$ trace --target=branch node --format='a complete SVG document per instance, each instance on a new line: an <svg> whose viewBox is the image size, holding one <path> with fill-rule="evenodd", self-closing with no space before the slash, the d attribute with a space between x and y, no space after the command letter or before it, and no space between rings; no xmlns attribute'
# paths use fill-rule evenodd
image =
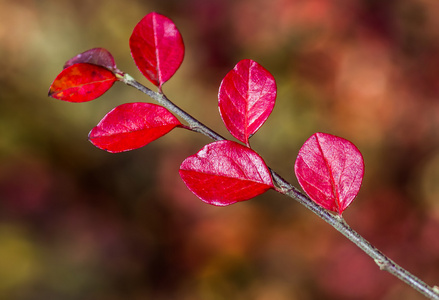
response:
<svg viewBox="0 0 439 300"><path fill-rule="evenodd" d="M334 214L334 218L336 219L341 223L347 225L343 217L341 216L343 215L338 214Z"/></svg>
<svg viewBox="0 0 439 300"><path fill-rule="evenodd" d="M387 270L388 266L388 264L385 260L381 259L374 259L375 263L377 264L381 271L382 270Z"/></svg>

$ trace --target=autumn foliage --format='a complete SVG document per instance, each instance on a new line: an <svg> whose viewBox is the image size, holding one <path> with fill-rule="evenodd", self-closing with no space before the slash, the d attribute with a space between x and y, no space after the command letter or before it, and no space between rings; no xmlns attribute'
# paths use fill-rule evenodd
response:
<svg viewBox="0 0 439 300"><path fill-rule="evenodd" d="M210 204L222 206L250 199L261 194L270 189L279 190L273 183L271 172L262 158L251 148L249 140L265 122L274 108L277 92L276 82L272 74L258 63L248 58L237 63L235 67L225 75L219 87L218 104L220 115L228 131L243 144L226 140L217 141L207 145L195 154L184 160L180 167L180 176L190 190L202 200ZM364 165L361 153L352 143L342 138L324 133L316 133L310 137L300 149L294 168L299 183L312 200L326 209L341 214L353 200L359 191L364 173ZM89 134L89 139L96 147L112 153L133 150L144 146L178 127L191 130L189 126L183 126L177 118L165 107L154 104L138 102L119 105L107 114ZM171 78L180 66L183 60L185 50L181 35L174 23L166 17L157 13L149 13L135 27L129 41L132 56L141 73L162 92L162 85ZM125 74L117 69L115 61L109 51L101 48L95 48L80 54L66 62L64 70L56 77L49 90L49 96L61 100L73 102L81 102L90 101L97 98L107 91L117 81L123 81Z"/></svg>

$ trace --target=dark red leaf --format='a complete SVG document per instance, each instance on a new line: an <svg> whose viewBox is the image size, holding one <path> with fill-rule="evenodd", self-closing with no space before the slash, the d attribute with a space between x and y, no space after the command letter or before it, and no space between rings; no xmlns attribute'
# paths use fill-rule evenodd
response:
<svg viewBox="0 0 439 300"><path fill-rule="evenodd" d="M164 135L181 124L177 118L165 108L155 104L139 102L140 103L126 103L118 106L105 115L105 117L93 128L89 134L89 139L92 144L101 149L114 153L132 150L142 147Z"/></svg>
<svg viewBox="0 0 439 300"><path fill-rule="evenodd" d="M180 167L180 175L189 189L202 200L210 204L221 206L229 205L241 201L247 200L263 193L274 186L269 170L262 158L254 151L238 143L225 140L212 143L207 145L196 154L185 159Z"/></svg>
<svg viewBox="0 0 439 300"><path fill-rule="evenodd" d="M224 78L221 83L218 96L220 113L225 125L232 135L245 144L249 145L248 140L262 125L266 120L272 111L275 103L277 90L274 77L264 68L256 62L248 59L239 62Z"/></svg>
<svg viewBox="0 0 439 300"><path fill-rule="evenodd" d="M135 27L129 41L132 56L137 66L143 75L155 85L161 89L161 86L172 77L181 64L184 56L184 44L180 33L174 23L169 18L154 12L145 16Z"/></svg>
<svg viewBox="0 0 439 300"><path fill-rule="evenodd" d="M88 63L93 64L104 67L110 70L115 70L116 68L115 60L109 51L103 48L93 48L77 55L69 60L65 63L64 68L68 68L74 64L81 63Z"/></svg>
<svg viewBox="0 0 439 300"><path fill-rule="evenodd" d="M336 212L341 215L342 213L358 194L364 174L364 162L361 154L354 144L347 140L333 135L322 133L314 133L304 144L300 150L295 165L295 172L298 179L299 183L311 199L320 205L329 210Z"/></svg>
<svg viewBox="0 0 439 300"><path fill-rule="evenodd" d="M105 68L97 65L85 63L77 63L65 69L56 77L49 90L49 96L61 100L72 102L84 102L93 100L105 93L114 83L117 79L113 73Z"/></svg>

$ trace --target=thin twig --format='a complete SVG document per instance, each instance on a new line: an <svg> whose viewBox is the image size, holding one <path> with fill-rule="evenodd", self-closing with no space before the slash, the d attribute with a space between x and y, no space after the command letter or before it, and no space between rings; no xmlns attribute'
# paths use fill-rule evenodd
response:
<svg viewBox="0 0 439 300"><path fill-rule="evenodd" d="M439 300L439 292L437 292L437 287L431 287L421 280L394 262L350 227L341 216L332 214L327 210L317 204L271 169L270 170L271 174L276 187L276 191L294 199L306 207L341 233L373 259L380 269L388 272L395 276L428 298L436 300ZM188 123L190 130L201 133L216 141L226 139L184 111L167 98L164 94L153 91L138 82L128 74L125 73L121 81L128 85L133 87L144 93L183 119Z"/></svg>

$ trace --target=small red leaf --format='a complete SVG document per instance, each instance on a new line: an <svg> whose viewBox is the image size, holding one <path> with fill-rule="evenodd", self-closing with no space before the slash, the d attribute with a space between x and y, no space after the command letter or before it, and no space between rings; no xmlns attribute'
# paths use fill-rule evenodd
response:
<svg viewBox="0 0 439 300"><path fill-rule="evenodd" d="M74 64L83 63L88 63L93 64L104 67L110 70L115 70L116 68L115 60L109 51L103 48L93 48L77 55L66 62L63 69L70 67Z"/></svg>
<svg viewBox="0 0 439 300"><path fill-rule="evenodd" d="M248 140L262 125L267 119L274 107L277 91L274 77L268 71L255 61L246 59L240 61L224 78L221 83L218 96L220 113L225 125L232 135L245 144L249 145Z"/></svg>
<svg viewBox="0 0 439 300"><path fill-rule="evenodd" d="M218 206L226 206L241 201L247 200L263 193L274 186L269 170L262 158L254 151L238 143L230 141L224 140L209 144L204 147L196 154L187 158L181 165L179 173L188 188L203 201Z"/></svg>
<svg viewBox="0 0 439 300"><path fill-rule="evenodd" d="M77 63L65 69L56 77L49 90L49 96L61 100L72 102L84 102L94 100L106 92L114 83L117 79L115 75L110 71L103 67L92 64L84 63Z"/></svg>
<svg viewBox="0 0 439 300"><path fill-rule="evenodd" d="M336 212L341 215L342 213L358 194L364 174L364 162L361 154L354 144L347 140L333 135L322 133L314 133L304 144L300 150L295 165L295 172L298 179L299 183L312 200L327 209Z"/></svg>
<svg viewBox="0 0 439 300"><path fill-rule="evenodd" d="M181 124L177 118L165 108L155 104L139 102L140 103L126 103L118 106L105 115L103 119L93 128L89 134L89 139L92 144L99 148L112 153L116 153L140 148L164 135Z"/></svg>
<svg viewBox="0 0 439 300"><path fill-rule="evenodd" d="M138 68L145 77L161 89L161 86L172 77L181 64L184 56L184 44L180 33L174 23L169 18L154 12L145 16L135 27L129 41L132 56Z"/></svg>

